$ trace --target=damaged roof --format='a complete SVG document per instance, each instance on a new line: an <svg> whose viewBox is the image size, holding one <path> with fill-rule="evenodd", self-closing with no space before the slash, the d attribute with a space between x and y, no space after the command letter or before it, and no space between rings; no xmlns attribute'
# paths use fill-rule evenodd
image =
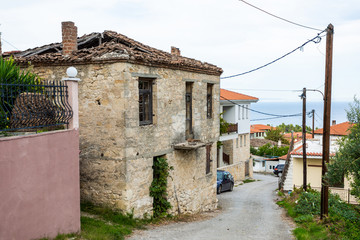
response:
<svg viewBox="0 0 360 240"><path fill-rule="evenodd" d="M16 62L20 64L28 64L29 62L34 65L55 65L76 64L93 63L116 62L128 62L151 66L166 67L174 69L179 69L188 71L204 73L212 75L221 75L222 69L214 65L193 59L180 56L156 49L136 41L121 34L111 31L106 31L102 33L93 33L77 38L78 50L73 51L71 55L67 56L62 55L62 43L55 43L19 52L12 53Z"/></svg>

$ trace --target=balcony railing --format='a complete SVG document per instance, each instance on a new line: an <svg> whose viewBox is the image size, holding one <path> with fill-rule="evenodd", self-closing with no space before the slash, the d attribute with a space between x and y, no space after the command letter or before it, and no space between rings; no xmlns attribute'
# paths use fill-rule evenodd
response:
<svg viewBox="0 0 360 240"><path fill-rule="evenodd" d="M229 126L227 128L227 133L237 132L238 130L238 124L237 123L235 124L229 124Z"/></svg>

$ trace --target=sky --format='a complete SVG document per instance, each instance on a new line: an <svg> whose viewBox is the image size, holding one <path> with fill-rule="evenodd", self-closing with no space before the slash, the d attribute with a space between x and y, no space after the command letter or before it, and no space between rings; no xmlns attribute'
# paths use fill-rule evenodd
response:
<svg viewBox="0 0 360 240"><path fill-rule="evenodd" d="M0 12L0 31L2 35L2 51L23 50L61 41L61 21L73 21L78 28L78 36L94 32L102 32L106 30L113 30L150 46L169 52L172 45L181 49L181 55L217 65L224 70L221 78L248 71L263 65L291 51L316 36L320 31L308 29L293 25L268 15L238 0L120 0L76 0L14 0L2 2ZM323 30L331 23L334 27L332 94L332 101L351 102L355 95L360 96L360 0L341 1L337 0L269 0L265 1L255 0L247 0L247 2L278 16L300 24ZM303 48L265 68L239 77L221 80L221 87L230 90L257 97L263 102L295 102L302 101L299 97L303 88L324 90L325 70L325 49L326 37L324 36L319 44L311 42ZM308 92L307 101L322 102L322 95L317 92Z"/></svg>

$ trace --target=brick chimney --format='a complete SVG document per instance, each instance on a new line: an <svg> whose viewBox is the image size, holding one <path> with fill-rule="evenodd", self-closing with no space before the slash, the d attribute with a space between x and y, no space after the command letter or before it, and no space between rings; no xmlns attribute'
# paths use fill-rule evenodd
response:
<svg viewBox="0 0 360 240"><path fill-rule="evenodd" d="M336 120L332 120L332 125L336 125Z"/></svg>
<svg viewBox="0 0 360 240"><path fill-rule="evenodd" d="M65 57L66 56L70 55L73 51L77 50L77 28L74 24L74 22L68 21L66 22L62 22L62 42L63 48L62 53Z"/></svg>
<svg viewBox="0 0 360 240"><path fill-rule="evenodd" d="M180 49L173 46L171 48L171 54L178 56L181 56L180 51Z"/></svg>

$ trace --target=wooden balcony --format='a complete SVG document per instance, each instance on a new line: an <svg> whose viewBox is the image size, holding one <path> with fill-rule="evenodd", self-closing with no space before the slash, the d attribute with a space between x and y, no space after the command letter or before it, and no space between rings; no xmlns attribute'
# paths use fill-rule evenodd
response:
<svg viewBox="0 0 360 240"><path fill-rule="evenodd" d="M235 124L229 124L228 128L227 129L227 133L231 133L236 132L237 134L238 128L238 124L237 123Z"/></svg>

